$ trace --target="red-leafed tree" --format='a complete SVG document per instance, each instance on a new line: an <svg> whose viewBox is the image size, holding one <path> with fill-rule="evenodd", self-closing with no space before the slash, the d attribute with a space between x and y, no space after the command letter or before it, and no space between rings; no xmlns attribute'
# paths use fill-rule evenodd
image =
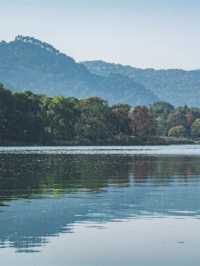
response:
<svg viewBox="0 0 200 266"><path fill-rule="evenodd" d="M134 108L129 112L129 124L131 129L134 136L139 137L145 138L148 137L155 135L156 129L156 123L152 114L148 108L144 106L138 106Z"/></svg>

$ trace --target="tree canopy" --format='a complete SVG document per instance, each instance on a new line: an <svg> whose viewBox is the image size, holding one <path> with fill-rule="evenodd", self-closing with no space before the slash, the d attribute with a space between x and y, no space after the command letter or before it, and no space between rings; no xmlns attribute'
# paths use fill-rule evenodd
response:
<svg viewBox="0 0 200 266"><path fill-rule="evenodd" d="M41 144L56 145L60 144L73 145L95 145L118 144L141 144L150 139L156 137L158 142L160 137L170 137L196 139L200 138L200 108L190 108L186 106L176 108L168 103L162 102L155 103L150 106L136 106L134 108L127 104L109 105L107 101L98 97L92 97L85 99L78 99L71 97L56 96L50 97L35 94L29 91L23 92L12 92L6 89L0 83L0 144L5 145L22 144L26 145L33 144Z"/></svg>

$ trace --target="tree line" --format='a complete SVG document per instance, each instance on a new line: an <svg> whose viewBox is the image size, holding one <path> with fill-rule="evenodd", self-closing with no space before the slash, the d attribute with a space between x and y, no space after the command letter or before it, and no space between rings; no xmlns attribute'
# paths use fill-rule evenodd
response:
<svg viewBox="0 0 200 266"><path fill-rule="evenodd" d="M119 104L110 106L107 101L98 97L91 97L87 99L79 99L71 97L66 98L62 96L49 97L35 94L29 91L23 92L12 92L0 84L0 145L7 145L20 144L29 145L37 144L46 145L95 145L118 144L124 144L163 143L166 137L173 138L185 138L193 140L200 138L200 108L191 108L187 106L181 107L175 107L168 103L164 102L158 102L148 106L140 106L132 107L127 104Z"/></svg>

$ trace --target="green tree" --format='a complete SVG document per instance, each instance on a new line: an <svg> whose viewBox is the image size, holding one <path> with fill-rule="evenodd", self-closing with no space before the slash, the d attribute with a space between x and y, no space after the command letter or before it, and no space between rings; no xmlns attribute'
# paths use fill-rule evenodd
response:
<svg viewBox="0 0 200 266"><path fill-rule="evenodd" d="M27 91L28 92L20 93L15 93L13 94L14 104L14 110L13 131L14 135L13 138L18 141L28 143L42 143L44 139L45 138L44 133L43 123L41 115L41 96L36 95L31 92Z"/></svg>
<svg viewBox="0 0 200 266"><path fill-rule="evenodd" d="M97 143L101 143L109 140L112 139L113 135L113 131L110 124L111 115L111 111L106 101L101 99L101 98L96 97L92 97L85 100L80 101L79 107L80 107L81 112L80 117L77 123L75 128L76 130L76 139L79 141L86 143L90 143L94 144Z"/></svg>
<svg viewBox="0 0 200 266"><path fill-rule="evenodd" d="M167 120L168 130L173 127L179 126L182 125L184 127L186 127L187 123L186 116L185 117L185 112L182 110L176 110L172 113L170 113Z"/></svg>
<svg viewBox="0 0 200 266"><path fill-rule="evenodd" d="M166 102L158 101L160 102L153 103L150 107L151 112L155 115L158 116L166 116L170 113L174 111L175 107L174 109L174 106Z"/></svg>
<svg viewBox="0 0 200 266"><path fill-rule="evenodd" d="M200 138L200 119L199 118L197 119L193 122L192 127L191 134L192 138Z"/></svg>
<svg viewBox="0 0 200 266"><path fill-rule="evenodd" d="M14 108L14 100L10 91L4 88L3 84L0 84L0 141L1 143L5 143L10 140L11 140L14 133L13 128L14 118L15 120L14 113L15 115Z"/></svg>
<svg viewBox="0 0 200 266"><path fill-rule="evenodd" d="M181 125L179 125L174 127L173 127L169 130L168 135L170 137L178 137L176 138L182 137L186 137L187 135L187 133L185 127Z"/></svg>
<svg viewBox="0 0 200 266"><path fill-rule="evenodd" d="M131 134L130 133L129 122L128 115L131 108L129 105L123 104L117 104L119 105L114 105L111 107L112 121L111 125L113 129L115 134L118 135L122 134L127 135Z"/></svg>
<svg viewBox="0 0 200 266"><path fill-rule="evenodd" d="M157 135L161 136L165 136L167 134L168 130L168 126L167 119L169 114L173 112L174 112L175 107L170 104L165 102L160 101L155 103L150 106L151 113L152 113L157 123Z"/></svg>
<svg viewBox="0 0 200 266"><path fill-rule="evenodd" d="M44 98L43 101L44 110L43 111L43 116L45 127L45 131L50 135L52 139L61 140L73 140L73 139L75 135L75 124L77 120L79 114L78 105L78 100L74 98L65 98L61 96L56 96L52 98Z"/></svg>

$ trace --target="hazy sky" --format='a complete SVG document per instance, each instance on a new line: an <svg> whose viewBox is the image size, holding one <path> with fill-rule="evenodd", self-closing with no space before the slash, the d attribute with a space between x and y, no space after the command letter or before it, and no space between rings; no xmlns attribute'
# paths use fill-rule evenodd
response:
<svg viewBox="0 0 200 266"><path fill-rule="evenodd" d="M0 20L0 39L8 41L13 39L18 34L26 35L35 37L52 44L65 53L73 57L78 61L85 60L100 59L117 63L128 64L139 67L172 68L180 68L191 69L200 68L200 0L98 0L0 0L0 7L1 11Z"/></svg>

